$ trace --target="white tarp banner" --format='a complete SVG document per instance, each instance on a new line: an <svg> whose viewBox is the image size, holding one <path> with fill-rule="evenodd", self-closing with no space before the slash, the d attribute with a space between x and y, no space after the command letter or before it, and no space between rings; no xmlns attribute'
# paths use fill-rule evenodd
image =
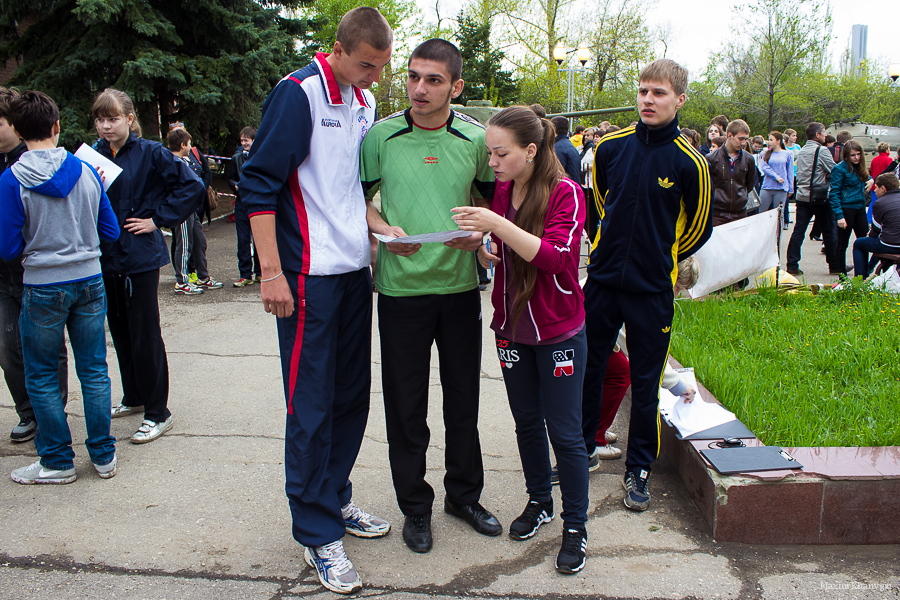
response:
<svg viewBox="0 0 900 600"><path fill-rule="evenodd" d="M777 238L780 227L777 210L771 210L760 214L723 225L714 228L710 238L704 246L693 256L699 267L699 277L696 285L687 292L693 298L700 297L755 275L769 268L778 266Z"/></svg>

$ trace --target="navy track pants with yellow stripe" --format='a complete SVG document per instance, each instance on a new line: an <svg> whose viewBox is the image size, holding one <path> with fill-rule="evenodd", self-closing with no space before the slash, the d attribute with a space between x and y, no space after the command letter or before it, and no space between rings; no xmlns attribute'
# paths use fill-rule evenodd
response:
<svg viewBox="0 0 900 600"><path fill-rule="evenodd" d="M625 467L630 471L640 468L650 470L650 464L658 457L660 426L658 408L660 384L668 354L674 308L674 294L672 290L656 293L631 293L595 283L589 279L584 289L586 317L585 327L588 349L584 383L582 425L584 439L589 455L596 446L595 437L600 420L600 401L604 376L608 359L614 348L620 328L625 324L632 385L632 402Z"/></svg>

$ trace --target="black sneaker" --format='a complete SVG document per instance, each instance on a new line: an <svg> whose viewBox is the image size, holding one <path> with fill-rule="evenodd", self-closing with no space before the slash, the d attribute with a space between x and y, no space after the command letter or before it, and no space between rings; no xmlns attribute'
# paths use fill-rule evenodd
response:
<svg viewBox="0 0 900 600"><path fill-rule="evenodd" d="M19 422L13 429L10 435L10 440L15 443L20 443L28 441L35 437L37 429L37 423L33 417L26 417Z"/></svg>
<svg viewBox="0 0 900 600"><path fill-rule="evenodd" d="M560 551L557 556L555 565L557 570L561 573L568 574L573 574L578 572L584 568L587 537L586 530L582 529L566 528L563 531L563 537Z"/></svg>
<svg viewBox="0 0 900 600"><path fill-rule="evenodd" d="M552 499L548 502L539 502L531 500L526 507L522 514L516 519L512 523L509 530L509 535L512 539L521 541L533 537L541 525L550 522L554 517Z"/></svg>
<svg viewBox="0 0 900 600"><path fill-rule="evenodd" d="M648 480L649 476L649 472L643 468L636 471L627 471L623 479L623 486L626 492L624 503L627 508L636 511L644 511L649 507L650 497Z"/></svg>

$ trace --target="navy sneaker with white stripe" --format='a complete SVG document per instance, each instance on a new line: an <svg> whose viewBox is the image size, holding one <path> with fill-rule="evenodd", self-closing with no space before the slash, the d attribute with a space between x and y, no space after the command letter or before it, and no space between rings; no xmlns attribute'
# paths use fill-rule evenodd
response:
<svg viewBox="0 0 900 600"><path fill-rule="evenodd" d="M624 503L627 508L636 511L645 511L649 506L650 498L648 478L650 473L645 469L639 468L632 471L627 471L623 479L623 486L626 492Z"/></svg>
<svg viewBox="0 0 900 600"><path fill-rule="evenodd" d="M563 538L560 551L557 556L555 565L558 572L565 574L573 574L578 572L584 568L585 564L585 560L587 536L586 529L566 528L563 531Z"/></svg>

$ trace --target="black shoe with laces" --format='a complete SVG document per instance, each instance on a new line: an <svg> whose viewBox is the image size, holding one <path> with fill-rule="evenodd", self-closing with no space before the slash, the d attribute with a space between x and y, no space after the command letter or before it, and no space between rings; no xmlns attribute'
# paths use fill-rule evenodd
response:
<svg viewBox="0 0 900 600"><path fill-rule="evenodd" d="M557 556L555 565L558 572L565 574L573 574L578 572L584 568L585 564L585 559L587 535L586 530L567 527L563 529L563 537L560 551Z"/></svg>
<svg viewBox="0 0 900 600"><path fill-rule="evenodd" d="M26 417L19 422L13 429L10 435L11 442L20 443L30 440L36 436L37 426L37 421L32 417Z"/></svg>
<svg viewBox="0 0 900 600"><path fill-rule="evenodd" d="M520 541L528 539L535 535L540 526L551 521L554 515L553 508L552 498L549 502L541 502L530 500L522 514L511 523L509 533L510 538Z"/></svg>
<svg viewBox="0 0 900 600"><path fill-rule="evenodd" d="M433 542L431 522L431 513L419 515L406 515L402 536L405 544L413 551L419 553L427 553L433 548Z"/></svg>

